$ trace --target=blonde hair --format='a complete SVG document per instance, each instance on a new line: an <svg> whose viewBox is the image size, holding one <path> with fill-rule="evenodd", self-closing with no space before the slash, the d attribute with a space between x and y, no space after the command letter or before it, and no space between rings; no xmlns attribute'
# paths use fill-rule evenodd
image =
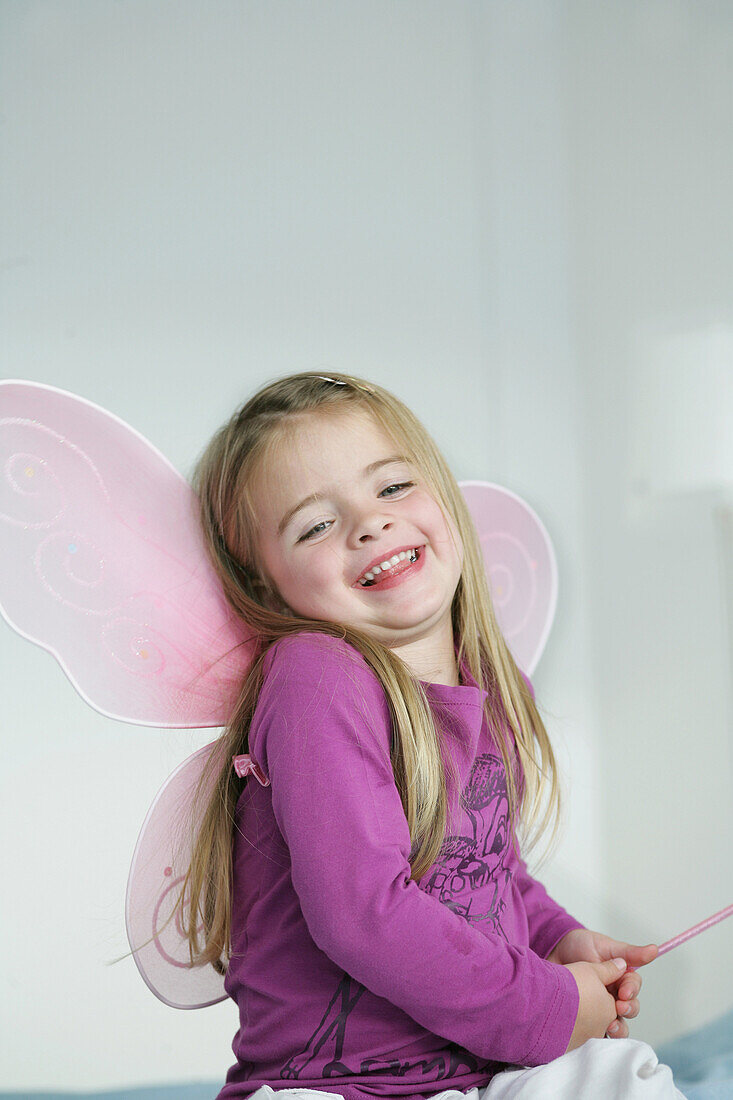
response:
<svg viewBox="0 0 733 1100"><path fill-rule="evenodd" d="M200 503L200 517L207 553L230 605L256 632L259 649L243 683L236 707L203 773L193 805L202 811L191 816L200 823L194 838L191 860L176 906L193 965L209 963L225 974L231 950L232 845L235 810L244 782L232 769L231 756L248 752L249 729L262 682L264 653L280 638L304 631L318 631L344 639L360 653L383 685L393 722L391 764L412 840L411 879L419 880L437 859L445 838L447 815L447 787L438 734L424 687L401 658L366 634L341 623L302 618L286 609L260 567L257 554L257 524L252 491L259 470L275 456L298 414L366 410L399 447L461 536L464 554L461 575L452 604L452 623L459 665L465 661L475 681L486 689L485 712L505 764L512 835L521 829L523 846L531 850L552 822L551 847L559 826L560 790L554 753L531 693L504 640L496 620L477 534L462 492L432 438L408 408L384 388L345 374L305 372L274 380L243 404L212 438L196 463L192 481Z"/></svg>

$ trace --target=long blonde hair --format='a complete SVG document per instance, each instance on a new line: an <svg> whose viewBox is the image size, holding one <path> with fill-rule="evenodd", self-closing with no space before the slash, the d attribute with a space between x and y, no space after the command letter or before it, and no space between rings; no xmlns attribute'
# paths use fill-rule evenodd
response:
<svg viewBox="0 0 733 1100"><path fill-rule="evenodd" d="M452 604L452 622L459 666L465 661L475 681L486 689L485 713L504 760L513 838L521 831L523 848L529 851L552 824L551 847L559 826L560 790L554 753L537 707L497 625L478 539L464 496L432 438L406 406L384 388L349 375L306 372L277 379L257 392L217 431L199 458L191 480L200 502L200 517L207 553L230 605L256 632L259 650L243 682L235 711L210 756L195 797L193 818L200 823L193 842L192 857L176 906L193 965L211 964L224 974L231 952L232 841L236 805L244 784L231 767L231 756L248 752L249 729L262 682L264 653L280 638L303 631L318 631L342 638L361 653L384 687L393 723L391 763L412 839L411 878L419 881L436 860L446 837L447 787L437 728L423 686L401 658L366 634L345 624L302 618L286 608L265 577L257 556L257 521L251 492L258 472L276 453L297 414L365 410L399 447L460 534L464 553L462 571Z"/></svg>

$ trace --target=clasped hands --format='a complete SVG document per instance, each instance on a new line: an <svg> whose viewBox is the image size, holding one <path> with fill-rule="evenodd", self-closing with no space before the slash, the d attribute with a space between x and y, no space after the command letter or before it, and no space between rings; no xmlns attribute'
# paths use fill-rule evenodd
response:
<svg viewBox="0 0 733 1100"><path fill-rule="evenodd" d="M573 929L562 938L547 957L547 961L564 965L576 962L600 963L620 957L625 959L629 967L639 967L652 961L658 955L658 946L654 944L640 946L614 940L602 934L585 929ZM617 981L607 986L608 991L614 996L617 1018L609 1027L606 1033L609 1038L628 1038L629 1032L626 1020L637 1016L640 1010L638 996L643 981L638 972L626 970Z"/></svg>

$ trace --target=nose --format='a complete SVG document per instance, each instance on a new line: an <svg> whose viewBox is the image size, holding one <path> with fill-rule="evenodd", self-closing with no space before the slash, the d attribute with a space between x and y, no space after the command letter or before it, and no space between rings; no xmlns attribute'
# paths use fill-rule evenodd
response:
<svg viewBox="0 0 733 1100"><path fill-rule="evenodd" d="M354 519L352 529L352 541L360 546L368 541L378 538L385 532L389 531L393 525L393 520L377 509L365 510Z"/></svg>
<svg viewBox="0 0 733 1100"><path fill-rule="evenodd" d="M392 520L383 520L381 521L375 521L371 523L361 525L361 534L357 537L360 544L376 538L383 532L389 531L393 525Z"/></svg>

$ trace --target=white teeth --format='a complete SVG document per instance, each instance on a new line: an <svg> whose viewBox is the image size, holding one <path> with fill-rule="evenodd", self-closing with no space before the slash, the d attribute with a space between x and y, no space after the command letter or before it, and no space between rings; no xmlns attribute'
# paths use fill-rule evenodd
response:
<svg viewBox="0 0 733 1100"><path fill-rule="evenodd" d="M400 561L409 559L413 562L417 560L417 550L413 549L409 551L403 551L398 554L393 555L392 559L387 559L378 565L374 567L360 578L359 583L362 587L373 581L382 571L386 571L394 566Z"/></svg>

